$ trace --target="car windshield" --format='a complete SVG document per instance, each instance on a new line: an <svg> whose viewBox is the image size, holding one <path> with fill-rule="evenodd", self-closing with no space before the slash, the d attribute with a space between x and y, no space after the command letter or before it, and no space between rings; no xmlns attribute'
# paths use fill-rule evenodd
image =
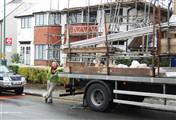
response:
<svg viewBox="0 0 176 120"><path fill-rule="evenodd" d="M9 72L8 68L4 66L0 66L0 73L5 73Z"/></svg>

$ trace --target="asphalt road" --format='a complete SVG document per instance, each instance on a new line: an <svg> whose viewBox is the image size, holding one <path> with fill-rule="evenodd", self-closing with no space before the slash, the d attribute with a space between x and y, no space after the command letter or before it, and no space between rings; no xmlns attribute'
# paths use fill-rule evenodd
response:
<svg viewBox="0 0 176 120"><path fill-rule="evenodd" d="M143 108L137 109L125 107L121 107L120 109L113 110L110 112L103 113L99 112L95 112L90 110L87 108L83 108L81 107L81 103L73 101L69 101L60 99L54 100L54 104L45 104L42 98L40 97L29 96L25 95L21 96L16 96L8 94L4 94L0 95L0 120L176 120L176 113L168 112L154 111L156 110L141 109Z"/></svg>

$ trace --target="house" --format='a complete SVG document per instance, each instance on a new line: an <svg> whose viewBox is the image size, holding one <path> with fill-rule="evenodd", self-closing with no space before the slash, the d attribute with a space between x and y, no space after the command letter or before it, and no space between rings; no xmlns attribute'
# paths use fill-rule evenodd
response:
<svg viewBox="0 0 176 120"><path fill-rule="evenodd" d="M35 20L34 35L34 39L33 43L35 47L35 49L34 56L35 54L34 61L34 65L49 65L52 60L58 60L56 61L60 62L60 56L61 40L61 32L62 28L61 23L61 13L58 11L46 11L44 12L40 12L34 13Z"/></svg>
<svg viewBox="0 0 176 120"><path fill-rule="evenodd" d="M56 10L50 10L49 6L45 4L47 6L41 6L44 4L37 4L31 8L26 11L21 13L21 14L15 16L16 20L17 18L18 24L17 30L18 32L17 43L19 47L18 47L17 51L20 55L20 61L22 64L29 65L38 65L36 66L44 65L46 66L50 64L50 63L53 59L58 61L59 63L60 59L60 53L58 52L60 48L61 40L60 42L61 36L61 15L60 11ZM44 7L44 11L42 7Z"/></svg>
<svg viewBox="0 0 176 120"><path fill-rule="evenodd" d="M11 40L10 44L9 42L9 45L7 41L5 44L5 56L7 60L7 63L10 64L11 62L11 56L16 53L17 53L17 35L18 37L17 32L17 20L13 17L16 15L22 12L23 11L24 11L32 6L32 3L28 3L24 2L21 0L13 0L11 1L6 4L6 22L5 27L6 25L6 31L5 36L6 40ZM3 7L1 7L0 10L0 31L1 47L0 45L1 51L1 57L4 56L3 54L2 56L3 51L4 39L2 38L4 38L3 34L4 27L3 28L4 20L3 11Z"/></svg>
<svg viewBox="0 0 176 120"><path fill-rule="evenodd" d="M62 50L62 46L70 42L75 42L93 38L101 36L106 34L117 33L147 26L152 25L153 21L153 5L150 3L142 1L127 0L124 2L116 2L94 5L81 7L67 8L60 10L54 10L49 8L41 9L41 4L38 9L34 7L16 16L18 23L18 36L17 38L18 50L17 50L21 57L21 63L31 65L49 65L52 60L56 60L62 64L65 56ZM131 41L128 44L125 39L112 42L111 44L115 47L119 48L124 51L128 49L128 46L134 46L130 44L137 42L132 42L135 39L130 37ZM162 22L167 21L167 17L166 10L162 8ZM141 36L137 41L142 38Z"/></svg>
<svg viewBox="0 0 176 120"><path fill-rule="evenodd" d="M67 15L69 19L69 24L65 26L65 35L67 32L67 30L69 30L69 42L73 42L82 40L89 39L100 36L105 35L105 31L107 34L118 33L128 31L152 25L154 16L153 15L153 4L149 2L147 2L143 0L139 1L133 0L124 0L126 1L121 1L109 3L94 5L90 6L80 7L65 9L62 11L66 14L69 13L69 15ZM128 49L130 45L130 48L134 46L133 43L139 44L139 48L142 44L139 42L143 40L140 40L146 37L146 35L143 36L138 37L140 38L134 39L132 36L128 42L127 42L126 38L121 40L115 40L110 44L124 51L128 50ZM167 20L167 9L163 8L161 8L161 18L162 22L166 22ZM148 38L152 39L151 38L151 33ZM69 29L66 27L69 26ZM68 42L67 40L65 43Z"/></svg>

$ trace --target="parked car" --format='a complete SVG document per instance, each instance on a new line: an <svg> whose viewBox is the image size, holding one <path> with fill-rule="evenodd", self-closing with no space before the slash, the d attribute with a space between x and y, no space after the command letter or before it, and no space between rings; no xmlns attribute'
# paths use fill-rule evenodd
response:
<svg viewBox="0 0 176 120"><path fill-rule="evenodd" d="M22 94L24 89L24 85L26 84L26 81L24 77L20 75L15 74L12 72L5 66L0 65L0 92L4 91L13 90L15 90L13 91L17 94Z"/></svg>

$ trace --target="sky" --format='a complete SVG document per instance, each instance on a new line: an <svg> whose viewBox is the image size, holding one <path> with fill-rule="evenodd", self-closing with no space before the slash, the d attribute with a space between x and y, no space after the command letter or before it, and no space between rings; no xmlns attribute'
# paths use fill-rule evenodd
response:
<svg viewBox="0 0 176 120"><path fill-rule="evenodd" d="M68 6L68 0L51 0L52 4L53 2L52 6L53 8L57 8L58 6L58 1L59 3L59 8L60 10L64 8L67 8ZM77 7L84 6L88 5L88 0L70 0L70 5L69 3L70 7ZM101 1L104 2L108 0L90 0L90 5L94 5L98 3L101 3ZM46 1L50 2L50 0L45 0ZM39 0L39 1L43 1L43 0Z"/></svg>
<svg viewBox="0 0 176 120"><path fill-rule="evenodd" d="M32 2L36 3L47 4L49 6L50 6L50 2L52 2L52 8L54 9L58 8L58 1L59 3L59 9L67 8L68 6L68 0L24 0L22 1L28 2ZM70 0L70 7L77 7L84 6L88 5L88 0ZM91 0L90 1L90 5L92 5L102 2L100 1L104 2L108 0ZM0 0L0 7L3 7L3 1L5 0ZM13 0L6 0L7 3ZM112 0L109 0L110 1Z"/></svg>
<svg viewBox="0 0 176 120"><path fill-rule="evenodd" d="M54 9L58 9L58 6L60 10L61 10L68 7L68 0L22 0L25 2L29 2L38 3L46 7L46 6L50 7L50 2L52 3L51 8ZM108 2L114 1L116 0L69 0L70 2L70 7L75 7L86 6L88 5L88 1L90 1L90 5L94 5L98 3L100 4L101 2L105 3L104 2L110 1ZM167 4L168 1L171 1L169 0L158 0L160 1L166 4ZM3 1L5 0L0 0L0 7L4 7L1 5L3 5ZM13 0L11 0L6 0L6 2L9 2ZM149 1L151 0L147 0Z"/></svg>

